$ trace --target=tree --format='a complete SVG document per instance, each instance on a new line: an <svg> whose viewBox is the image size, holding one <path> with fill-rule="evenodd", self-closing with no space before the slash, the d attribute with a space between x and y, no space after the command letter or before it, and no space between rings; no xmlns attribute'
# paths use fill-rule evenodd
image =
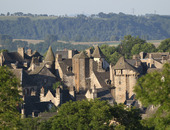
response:
<svg viewBox="0 0 170 130"><path fill-rule="evenodd" d="M163 40L159 46L158 45L158 50L164 52L170 52L170 38Z"/></svg>
<svg viewBox="0 0 170 130"><path fill-rule="evenodd" d="M20 116L18 108L19 104L21 101L19 93L18 86L20 85L18 80L8 68L4 66L1 66L0 69L0 129L4 129L15 128L19 123Z"/></svg>
<svg viewBox="0 0 170 130"><path fill-rule="evenodd" d="M120 45L118 46L118 50L121 55L122 53L122 55L126 57L124 58L130 58L131 55L132 57L131 51L134 45L136 44L140 44L141 45L145 43L146 43L146 41L141 39L138 37L133 37L130 35L126 35L128 36L124 36L124 40L122 40Z"/></svg>
<svg viewBox="0 0 170 130"><path fill-rule="evenodd" d="M157 129L166 129L170 128L170 124L169 126L170 120L170 98L169 94L170 92L170 63L169 65L168 63L164 65L163 68L162 72L157 72L157 71L147 74L146 75L141 77L137 82L136 86L134 87L134 91L136 94L137 99L139 99L145 107L146 106L153 105L159 107L155 115L147 120L147 124L145 120L146 125L150 127L154 127Z"/></svg>
<svg viewBox="0 0 170 130"><path fill-rule="evenodd" d="M58 109L58 114L52 118L50 120L52 128L53 129L108 129L109 127L109 122L112 118L111 111L111 107L106 101L94 100L86 101L88 100L81 100L83 101L79 101L73 102L71 101L64 104Z"/></svg>

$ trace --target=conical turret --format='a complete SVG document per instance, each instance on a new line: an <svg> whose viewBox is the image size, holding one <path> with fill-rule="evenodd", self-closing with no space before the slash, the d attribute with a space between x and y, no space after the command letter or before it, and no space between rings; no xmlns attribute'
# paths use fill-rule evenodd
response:
<svg viewBox="0 0 170 130"><path fill-rule="evenodd" d="M54 54L52 50L52 47L50 46L47 52L46 56L44 60L46 62L54 62L55 60Z"/></svg>
<svg viewBox="0 0 170 130"><path fill-rule="evenodd" d="M99 47L100 46L96 46L92 56L95 58L105 58L104 54L102 52Z"/></svg>

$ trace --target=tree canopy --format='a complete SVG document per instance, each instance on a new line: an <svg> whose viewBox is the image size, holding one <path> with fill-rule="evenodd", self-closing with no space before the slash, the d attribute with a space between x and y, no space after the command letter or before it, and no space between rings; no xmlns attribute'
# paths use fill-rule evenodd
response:
<svg viewBox="0 0 170 130"><path fill-rule="evenodd" d="M142 103L143 105L147 106L152 105L157 106L159 107L156 113L153 117L148 120L148 125L157 129L165 129L170 128L170 124L169 126L170 120L170 98L169 94L170 92L170 63L169 65L168 63L164 65L163 68L162 72L154 71L156 72L149 73L144 76L141 77L137 82L136 86L134 87L134 91L136 94L137 99L139 99Z"/></svg>
<svg viewBox="0 0 170 130"><path fill-rule="evenodd" d="M18 88L19 86L20 85L18 80L8 68L4 66L0 66L0 129L4 129L15 128L19 122L20 117L19 110L19 104L21 101Z"/></svg>
<svg viewBox="0 0 170 130"><path fill-rule="evenodd" d="M63 16L55 17L53 16L51 17L45 14L40 15L26 14L21 12L17 12L10 16L0 16L0 34L7 34L18 39L44 39L45 36L50 35L57 35L59 40L63 40L78 41L90 41L88 42L97 41L101 41L118 40L122 39L126 35L138 36L141 38L148 40L156 40L168 38L170 37L170 16L152 15L140 16L128 15L121 13L117 14L111 13L106 14L102 12L88 16L81 14L74 17Z"/></svg>

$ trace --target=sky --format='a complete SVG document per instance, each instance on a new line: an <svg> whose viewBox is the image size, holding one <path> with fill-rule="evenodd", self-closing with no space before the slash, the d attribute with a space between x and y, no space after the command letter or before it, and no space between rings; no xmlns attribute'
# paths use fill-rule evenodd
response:
<svg viewBox="0 0 170 130"><path fill-rule="evenodd" d="M8 12L13 13L18 12L22 12L26 14L28 13L37 14L59 15L63 15L84 14L97 14L100 12L108 13L112 12L113 13L117 13L121 12L127 14L141 15L148 14L170 15L170 10L169 5L170 7L170 0L0 0L0 14L2 13L6 14Z"/></svg>

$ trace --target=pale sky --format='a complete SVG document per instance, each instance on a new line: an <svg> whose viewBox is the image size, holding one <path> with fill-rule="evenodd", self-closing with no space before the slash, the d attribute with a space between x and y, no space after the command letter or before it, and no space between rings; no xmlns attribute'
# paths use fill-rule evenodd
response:
<svg viewBox="0 0 170 130"><path fill-rule="evenodd" d="M126 14L133 14L133 11L135 15L143 15L148 13L151 14L155 14L153 13L164 15L170 15L170 0L0 0L0 13L4 13L5 14L8 12L12 13L17 12L19 12L37 14L59 15L65 15L65 14L69 15L74 14L97 14L100 12L108 13L110 12L117 13L122 12Z"/></svg>

